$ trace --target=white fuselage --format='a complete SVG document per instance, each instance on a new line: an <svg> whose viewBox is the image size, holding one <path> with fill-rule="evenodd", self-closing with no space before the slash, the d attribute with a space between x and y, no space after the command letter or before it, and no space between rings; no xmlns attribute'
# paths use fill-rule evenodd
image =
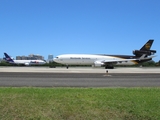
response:
<svg viewBox="0 0 160 120"><path fill-rule="evenodd" d="M14 60L14 63L17 64L31 65L39 65L47 63L46 62L42 60Z"/></svg>
<svg viewBox="0 0 160 120"><path fill-rule="evenodd" d="M63 54L65 55L60 55L55 58L54 59L55 62L68 65L94 65L96 64L103 65L104 62L109 62L114 63L114 62L118 65L131 65L135 64L135 62L131 60L120 61L125 59L123 58L113 56L101 55L83 54ZM116 62L119 61L121 62Z"/></svg>

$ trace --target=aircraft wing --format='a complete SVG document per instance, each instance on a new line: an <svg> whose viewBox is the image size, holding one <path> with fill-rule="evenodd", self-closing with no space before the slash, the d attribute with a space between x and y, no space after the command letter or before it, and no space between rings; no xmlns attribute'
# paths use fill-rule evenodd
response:
<svg viewBox="0 0 160 120"><path fill-rule="evenodd" d="M114 64L124 62L137 60L141 61L142 60L146 60L151 59L156 56L144 57L145 55L143 57L143 54L140 58L128 59L119 59L107 60L95 61L95 64L99 65L98 64L104 65L109 64Z"/></svg>
<svg viewBox="0 0 160 120"><path fill-rule="evenodd" d="M136 59L117 59L113 60L99 60L94 62L94 63L96 66L105 65L111 65L119 63L124 62L135 60L138 60Z"/></svg>
<svg viewBox="0 0 160 120"><path fill-rule="evenodd" d="M140 58L134 58L134 59L115 59L115 60L103 60L101 61L102 63L117 63L117 62L127 62L127 61L134 61L134 60L139 60L140 61L140 60L147 60L147 59L152 59L153 57L156 57L156 56L145 57L145 54L140 57ZM99 62L100 62L100 61Z"/></svg>
<svg viewBox="0 0 160 120"><path fill-rule="evenodd" d="M134 60L138 60L136 59L117 59L113 60L104 60L101 62L106 63L110 63L121 62L125 62Z"/></svg>
<svg viewBox="0 0 160 120"><path fill-rule="evenodd" d="M138 59L136 60L143 60L152 59L153 57L157 57L155 56L145 57L145 54L143 55Z"/></svg>

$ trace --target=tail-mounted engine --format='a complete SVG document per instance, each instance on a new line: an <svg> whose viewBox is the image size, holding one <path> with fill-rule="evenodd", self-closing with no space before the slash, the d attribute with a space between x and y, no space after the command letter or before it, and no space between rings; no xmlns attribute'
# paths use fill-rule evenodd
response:
<svg viewBox="0 0 160 120"><path fill-rule="evenodd" d="M145 54L147 56L154 55L156 52L156 50L149 50L145 51L141 50L135 50L134 49L133 54L139 57Z"/></svg>

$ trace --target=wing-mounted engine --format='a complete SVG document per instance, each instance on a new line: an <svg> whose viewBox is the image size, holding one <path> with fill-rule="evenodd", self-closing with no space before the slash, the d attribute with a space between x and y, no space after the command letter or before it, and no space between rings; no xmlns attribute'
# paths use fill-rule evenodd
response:
<svg viewBox="0 0 160 120"><path fill-rule="evenodd" d="M104 66L104 63L100 61L95 61L94 64L95 67L100 67Z"/></svg>
<svg viewBox="0 0 160 120"><path fill-rule="evenodd" d="M27 66L31 65L29 63L25 63L26 67Z"/></svg>
<svg viewBox="0 0 160 120"><path fill-rule="evenodd" d="M135 56L139 57L145 54L147 56L154 55L156 52L156 50L145 50L147 51L141 50L134 50L133 53Z"/></svg>

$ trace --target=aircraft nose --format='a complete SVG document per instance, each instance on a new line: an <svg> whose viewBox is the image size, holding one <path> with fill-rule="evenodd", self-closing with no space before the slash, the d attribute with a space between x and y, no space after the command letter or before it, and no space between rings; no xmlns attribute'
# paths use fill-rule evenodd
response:
<svg viewBox="0 0 160 120"><path fill-rule="evenodd" d="M55 62L59 60L58 59L57 57L52 60L55 61Z"/></svg>

